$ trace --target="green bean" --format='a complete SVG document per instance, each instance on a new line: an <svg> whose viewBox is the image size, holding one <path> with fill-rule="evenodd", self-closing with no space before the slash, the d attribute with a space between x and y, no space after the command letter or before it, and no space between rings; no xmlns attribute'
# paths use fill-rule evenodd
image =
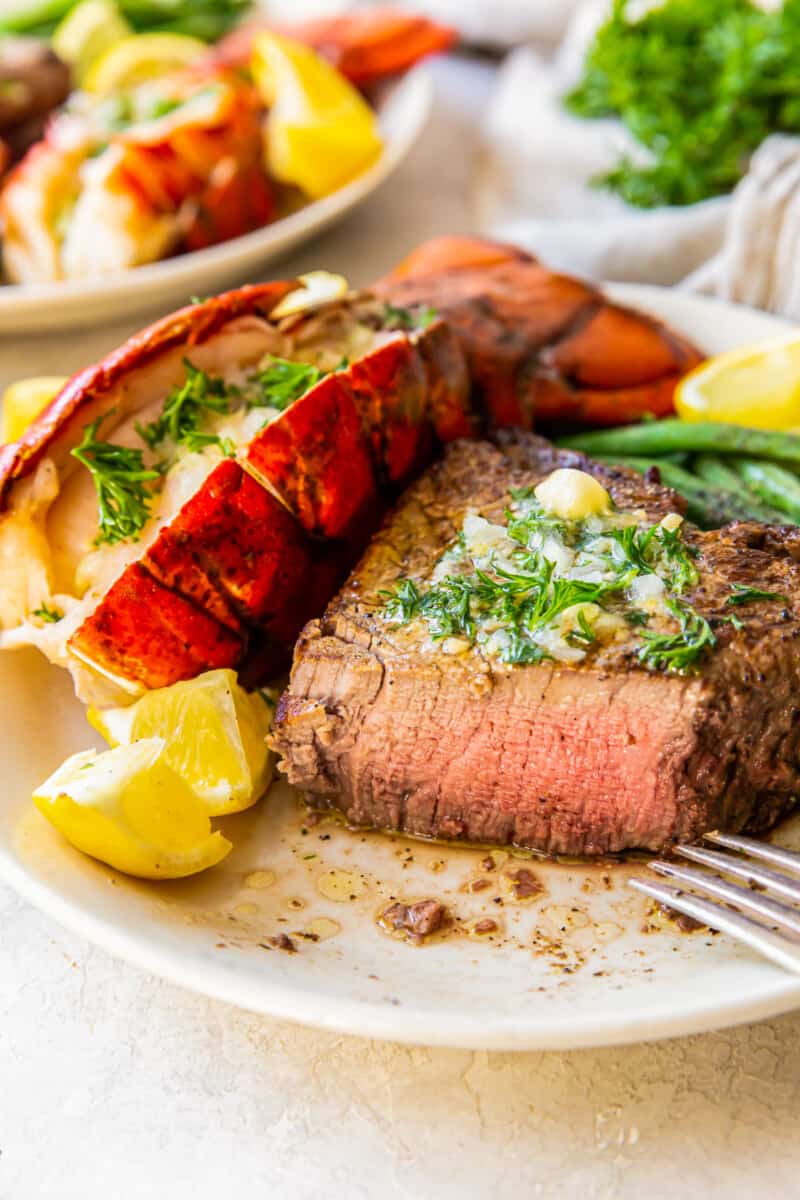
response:
<svg viewBox="0 0 800 1200"><path fill-rule="evenodd" d="M0 33L29 34L39 31L40 27L52 26L63 18L74 5L74 0L32 0L32 2L20 4L0 18Z"/></svg>
<svg viewBox="0 0 800 1200"><path fill-rule="evenodd" d="M710 485L733 491L742 491L742 480L733 468L722 458L712 454L702 454L694 457L691 461L691 472Z"/></svg>
<svg viewBox="0 0 800 1200"><path fill-rule="evenodd" d="M643 474L653 467L658 468L662 483L678 492L687 501L687 517L702 528L716 528L735 520L750 521L756 520L768 523L786 523L786 518L783 514L767 510L757 499L747 496L746 489L740 488L738 492L708 485L673 463L635 456L617 456L610 457L597 456L611 464L627 466Z"/></svg>
<svg viewBox="0 0 800 1200"><path fill-rule="evenodd" d="M251 6L250 0L118 0L119 9L137 31L153 30L189 34L210 41L216 40L231 28ZM57 25L76 4L78 0L29 0L15 6L11 11L0 17L0 33L8 33L49 36Z"/></svg>
<svg viewBox="0 0 800 1200"><path fill-rule="evenodd" d="M693 472L707 485L729 491L746 501L753 514L753 518L768 524L786 524L786 513L776 506L764 501L767 499L752 489L730 463L739 460L726 460L713 455L699 455L692 460L691 467ZM784 468L775 467L780 471Z"/></svg>
<svg viewBox="0 0 800 1200"><path fill-rule="evenodd" d="M773 463L756 460L742 459L735 462L736 469L748 488L766 503L779 509L796 521L800 521L800 482L792 472Z"/></svg>
<svg viewBox="0 0 800 1200"><path fill-rule="evenodd" d="M735 425L712 422L691 423L675 419L665 419L571 436L558 441L562 446L608 457L618 455L655 456L684 451L735 454L777 462L800 464L800 436L787 433L750 429Z"/></svg>
<svg viewBox="0 0 800 1200"><path fill-rule="evenodd" d="M121 11L137 30L157 30L161 32L174 32L197 37L207 41L215 41L231 28L251 6L251 0L118 0Z"/></svg>

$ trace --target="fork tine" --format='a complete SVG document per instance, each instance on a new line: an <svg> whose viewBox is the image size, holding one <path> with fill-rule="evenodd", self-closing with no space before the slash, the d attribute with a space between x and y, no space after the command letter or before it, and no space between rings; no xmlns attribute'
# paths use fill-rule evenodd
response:
<svg viewBox="0 0 800 1200"><path fill-rule="evenodd" d="M704 835L704 838L717 844L746 854L753 858L757 858L796 873L800 873L800 853L786 850L776 846L745 837L730 835L714 831Z"/></svg>
<svg viewBox="0 0 800 1200"><path fill-rule="evenodd" d="M800 903L800 880L790 878L782 874L737 858L727 854L687 845L677 845L674 850L684 857L732 876L761 886L768 890L796 903Z"/></svg>
<svg viewBox="0 0 800 1200"><path fill-rule="evenodd" d="M667 885L657 884L635 878L630 880L631 886L661 903L734 937L744 942L777 964L800 975L800 947L752 920L714 903Z"/></svg>
<svg viewBox="0 0 800 1200"><path fill-rule="evenodd" d="M735 885L707 872L660 861L653 861L648 864L650 868L659 874L698 889L750 913L754 913L800 937L800 912L774 901L759 891Z"/></svg>

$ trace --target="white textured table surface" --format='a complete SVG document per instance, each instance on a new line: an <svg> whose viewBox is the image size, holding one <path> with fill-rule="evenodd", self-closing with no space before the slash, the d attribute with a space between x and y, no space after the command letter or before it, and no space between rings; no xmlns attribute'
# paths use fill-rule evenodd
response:
<svg viewBox="0 0 800 1200"><path fill-rule="evenodd" d="M241 1195L297 1200L481 1200L485 1197L630 1198L800 1197L797 1131L800 1106L800 1015L723 1033L641 1047L566 1054L492 1054L396 1047L329 1035L269 1021L202 999L119 963L58 927L0 887L0 1200L213 1200ZM291 261L292 271L319 264L348 272L357 283L370 279L428 234L471 227L470 183L476 155L471 132L486 94L486 71L443 63L437 71L441 99L434 124L402 173L354 217ZM0 344L0 384L22 373L74 370L113 345L126 330L105 328L58 341L37 338Z"/></svg>

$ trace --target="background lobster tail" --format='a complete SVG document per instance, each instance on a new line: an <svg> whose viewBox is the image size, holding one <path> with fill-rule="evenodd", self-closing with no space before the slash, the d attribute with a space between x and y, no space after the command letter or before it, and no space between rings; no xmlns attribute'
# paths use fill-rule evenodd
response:
<svg viewBox="0 0 800 1200"><path fill-rule="evenodd" d="M367 87L385 78L404 72L425 56L446 51L456 40L456 31L422 17L400 13L392 9L382 8L376 10L318 19L280 27L280 32L308 45L334 65L347 79L361 87ZM254 37L265 29L275 27L257 19L227 36L214 51L217 59L226 65L245 67L250 59Z"/></svg>
<svg viewBox="0 0 800 1200"><path fill-rule="evenodd" d="M440 237L420 247L376 285L376 291L397 305L431 304L457 334L467 357L476 403L490 427L577 424L614 425L635 421L647 412L660 416L672 410L676 382L703 357L685 338L646 315L610 302L595 286L545 269L534 257L519 248L472 237Z"/></svg>

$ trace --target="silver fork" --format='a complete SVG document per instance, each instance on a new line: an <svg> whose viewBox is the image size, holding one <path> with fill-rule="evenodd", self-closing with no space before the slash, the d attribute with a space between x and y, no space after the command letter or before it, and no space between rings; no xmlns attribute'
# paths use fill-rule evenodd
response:
<svg viewBox="0 0 800 1200"><path fill-rule="evenodd" d="M674 852L710 870L699 870L671 862L658 860L648 863L651 869L677 885L661 884L638 878L630 879L631 886L672 909L741 940L775 963L800 974L800 854L749 838L713 832L705 835L704 839L735 853L726 853L690 845L677 845ZM723 903L715 902L695 893L703 893ZM728 879L741 880L744 886L733 883Z"/></svg>

